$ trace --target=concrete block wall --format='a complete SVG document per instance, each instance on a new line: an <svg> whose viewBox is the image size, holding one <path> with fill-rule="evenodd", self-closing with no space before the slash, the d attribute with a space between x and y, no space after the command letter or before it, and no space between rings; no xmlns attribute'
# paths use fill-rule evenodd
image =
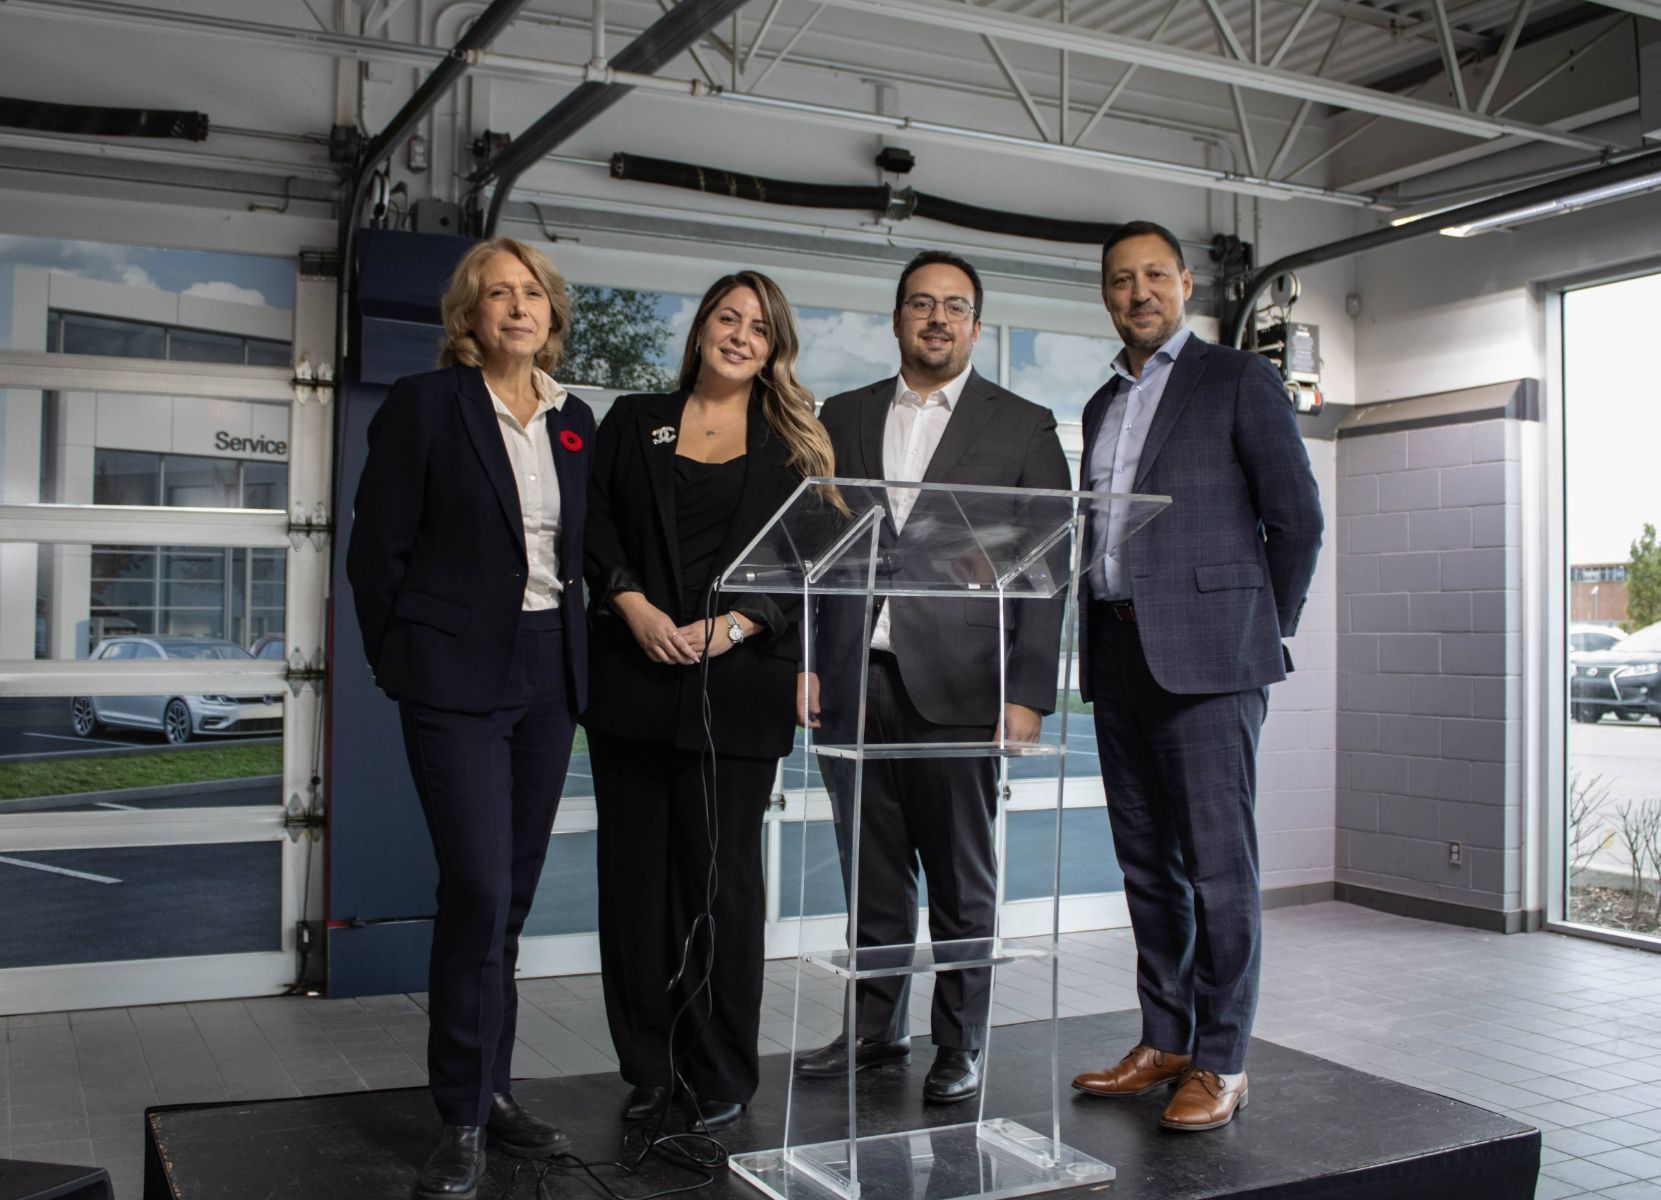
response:
<svg viewBox="0 0 1661 1200"><path fill-rule="evenodd" d="M1521 594L1520 421L1507 416L1463 422L1341 430L1337 448L1337 679L1336 878L1339 895L1407 911L1501 929L1516 923L1521 887L1520 830ZM1459 843L1458 862L1451 860L1450 843Z"/></svg>
<svg viewBox="0 0 1661 1200"><path fill-rule="evenodd" d="M1337 540L1338 521L1336 468L1338 443L1327 432L1325 436L1306 436L1305 442L1322 495L1328 532L1296 636L1287 642L1295 667L1290 677L1270 689L1270 706L1259 745L1257 818L1262 888L1274 903L1278 891L1282 902L1314 898L1309 889L1322 888L1328 897L1334 877L1334 760L1336 745L1337 644L1336 636Z"/></svg>

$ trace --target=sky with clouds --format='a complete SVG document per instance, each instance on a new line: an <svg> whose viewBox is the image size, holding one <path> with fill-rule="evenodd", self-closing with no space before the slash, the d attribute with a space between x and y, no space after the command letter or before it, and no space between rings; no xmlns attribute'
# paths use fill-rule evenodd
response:
<svg viewBox="0 0 1661 1200"><path fill-rule="evenodd" d="M811 307L796 309L801 345L797 376L820 399L893 376L898 369L898 356L889 314ZM1015 392L1053 408L1061 421L1078 421L1086 401L1104 381L1119 344L1109 339L1014 328L1010 329L1010 386ZM655 308L671 331L661 366L675 368L698 302L695 297L658 294ZM984 325L971 361L983 377L998 379L998 327Z"/></svg>
<svg viewBox="0 0 1661 1200"><path fill-rule="evenodd" d="M1644 344L1657 313L1661 313L1661 273L1566 293L1564 304L1564 334L1566 549L1570 563L1625 562L1646 521L1661 528L1661 490L1655 485L1656 447L1661 444L1661 385L1641 354L1611 353L1611 348Z"/></svg>
<svg viewBox="0 0 1661 1200"><path fill-rule="evenodd" d="M0 338L9 335L13 268L20 266L38 267L86 278L215 299L292 310L294 303L294 264L293 259L216 252L149 248L99 242L0 235Z"/></svg>

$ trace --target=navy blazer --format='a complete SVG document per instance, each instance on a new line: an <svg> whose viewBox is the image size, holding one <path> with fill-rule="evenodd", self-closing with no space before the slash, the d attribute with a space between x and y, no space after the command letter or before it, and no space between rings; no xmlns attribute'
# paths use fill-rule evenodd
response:
<svg viewBox="0 0 1661 1200"><path fill-rule="evenodd" d="M583 722L592 731L697 750L705 746L702 667L653 663L640 648L625 622L605 602L617 590L637 590L678 623L683 593L676 523L675 442L661 431L680 427L686 392L624 395L615 401L600 427L591 487L585 571L595 600L592 621L594 663L593 698ZM752 758L783 757L794 742L794 691L800 655L799 596L732 593L718 597L716 612L738 609L767 627L709 662L710 727L717 752ZM747 414L745 478L717 562L717 571L728 567L797 489L803 477L789 465L789 448L768 426L758 398L751 399ZM723 621L713 636L727 637Z"/></svg>
<svg viewBox="0 0 1661 1200"><path fill-rule="evenodd" d="M507 685L526 582L527 562L519 497L494 408L479 369L458 365L398 380L370 423L368 458L357 489L347 568L366 654L378 685L392 697L459 712L486 712L496 707ZM558 561L569 699L574 715L587 703L587 640L581 572L589 468L596 424L585 402L569 393L561 409L548 409L545 421L557 473L561 506Z"/></svg>
<svg viewBox="0 0 1661 1200"><path fill-rule="evenodd" d="M1192 335L1174 362L1146 439L1132 490L1170 496L1172 503L1128 539L1122 556L1141 643L1152 675L1164 690L1178 694L1224 693L1258 687L1284 679L1290 661L1280 639L1294 635L1318 558L1324 521L1317 484L1280 377L1262 355L1208 343ZM1111 379L1085 406L1081 487L1089 488L1092 449L1116 382ZM1090 671L1081 671L1081 690L1088 701Z"/></svg>
<svg viewBox="0 0 1661 1200"><path fill-rule="evenodd" d="M898 667L914 706L927 720L941 725L990 726L998 723L998 608L992 601L956 597L890 598L892 644ZM924 482L1067 490L1070 480L1054 414L971 371L923 477ZM1004 699L1048 714L1056 708L1059 644L1065 604L1064 594L1055 601L1020 600L1008 603ZM820 417L832 439L838 476L882 480L884 431L899 380L891 378L825 400ZM858 708L855 665L862 657L863 601L821 600L815 640L821 679L821 706L834 737L851 737L852 715ZM881 545L904 553L906 538L885 518L879 537Z"/></svg>

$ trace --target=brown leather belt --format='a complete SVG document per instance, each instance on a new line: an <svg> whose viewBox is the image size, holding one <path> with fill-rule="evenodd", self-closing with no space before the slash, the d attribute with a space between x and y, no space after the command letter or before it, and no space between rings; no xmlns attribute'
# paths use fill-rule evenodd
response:
<svg viewBox="0 0 1661 1200"><path fill-rule="evenodd" d="M1136 617L1132 602L1128 600L1117 600L1115 601L1093 601L1092 607L1105 618L1122 623L1135 623Z"/></svg>

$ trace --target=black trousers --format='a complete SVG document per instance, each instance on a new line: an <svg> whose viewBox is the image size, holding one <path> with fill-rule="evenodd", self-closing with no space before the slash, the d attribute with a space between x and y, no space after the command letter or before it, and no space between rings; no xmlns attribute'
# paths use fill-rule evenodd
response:
<svg viewBox="0 0 1661 1200"><path fill-rule="evenodd" d="M930 937L935 943L994 936L996 918L996 759L979 757L866 760L863 773L857 913L852 914L857 947L915 943L918 927L919 867L927 881ZM871 655L867 695L867 742L990 741L995 731L990 727L937 725L924 718L912 704L892 654L874 650ZM973 1050L984 1045L990 1005L991 971L984 967L939 972L935 977L930 1033L937 1047ZM910 974L861 981L857 989L857 1034L865 1038L892 1040L907 1036ZM846 887L852 850L853 770L846 761L823 760Z"/></svg>
<svg viewBox="0 0 1661 1200"><path fill-rule="evenodd" d="M522 614L509 683L502 706L484 714L459 713L404 700L400 705L406 750L437 858L439 877L429 976L429 1086L443 1120L452 1125L483 1125L493 1092L509 1092L517 1010L515 975L519 938L536 892L570 758L575 726L569 706L559 610Z"/></svg>
<svg viewBox="0 0 1661 1200"><path fill-rule="evenodd" d="M759 1083L758 1032L763 982L765 899L762 865L762 821L776 773L777 760L718 755L701 766L699 753L666 745L591 733L589 747L596 794L599 921L602 979L608 1020L623 1079L633 1085L672 1086L677 1071L700 1099L748 1104Z"/></svg>
<svg viewBox="0 0 1661 1200"><path fill-rule="evenodd" d="M1226 1073L1242 1071L1258 996L1261 945L1261 908L1255 815L1256 751L1267 706L1267 689L1204 695L1178 695L1163 690L1150 673L1135 625L1105 617L1092 605L1088 637L1094 716L1109 818L1138 952L1137 984L1145 1044L1169 1052L1194 1055L1195 1067Z"/></svg>

